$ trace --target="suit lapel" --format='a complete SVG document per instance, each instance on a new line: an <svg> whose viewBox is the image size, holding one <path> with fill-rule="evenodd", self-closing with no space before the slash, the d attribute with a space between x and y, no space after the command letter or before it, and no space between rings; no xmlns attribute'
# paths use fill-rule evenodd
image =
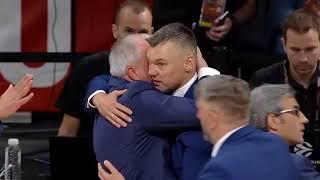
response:
<svg viewBox="0 0 320 180"><path fill-rule="evenodd" d="M194 90L195 86L198 81L197 79L195 82L194 80L194 83L190 86L188 90L184 96L184 97L192 99L194 99Z"/></svg>

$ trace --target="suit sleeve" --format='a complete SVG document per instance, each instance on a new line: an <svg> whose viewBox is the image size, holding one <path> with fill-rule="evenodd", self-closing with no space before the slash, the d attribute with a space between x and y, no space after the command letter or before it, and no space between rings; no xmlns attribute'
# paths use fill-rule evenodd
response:
<svg viewBox="0 0 320 180"><path fill-rule="evenodd" d="M295 165L297 166L297 170L298 169L302 179L319 180L320 180L320 175L318 171L316 171L315 167L311 162L310 160L305 157L301 155L296 155L295 158Z"/></svg>
<svg viewBox="0 0 320 180"><path fill-rule="evenodd" d="M224 180L233 179L227 175L231 173L227 173L226 169L221 165L219 165L216 163L212 163L208 162L210 163L206 165L200 174L198 180Z"/></svg>
<svg viewBox="0 0 320 180"><path fill-rule="evenodd" d="M162 94L160 91L154 90L146 90L134 96L131 102L131 107L135 109L133 109L133 116L140 121L147 130L153 130L157 131L162 130L172 130L184 128L194 128L200 126L199 121L196 116L196 109L194 100Z"/></svg>
<svg viewBox="0 0 320 180"><path fill-rule="evenodd" d="M83 107L86 112L91 112L92 110L89 106L88 108L89 101L90 101L92 97L91 98L90 96L94 93L99 90L104 90L102 91L108 92L110 87L109 88L108 82L109 84L110 76L108 75L100 75L95 77L89 82L88 87L86 91L86 93L83 104L85 106ZM88 98L90 97L90 99Z"/></svg>

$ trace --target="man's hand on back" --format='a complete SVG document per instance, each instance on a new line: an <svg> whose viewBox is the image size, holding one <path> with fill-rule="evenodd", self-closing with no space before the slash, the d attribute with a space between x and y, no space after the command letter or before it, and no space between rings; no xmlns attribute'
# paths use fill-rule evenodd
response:
<svg viewBox="0 0 320 180"><path fill-rule="evenodd" d="M108 161L106 161L108 160L104 161L104 165L110 172L111 173L106 172L102 167L100 163L98 165L98 175L100 179L101 180L125 180L125 179L121 173Z"/></svg>
<svg viewBox="0 0 320 180"><path fill-rule="evenodd" d="M132 121L130 117L132 115L132 111L130 109L123 105L117 102L117 98L122 95L127 91L125 90L116 90L108 94L103 93L99 93L94 96L92 100L93 103L97 108L100 114L109 121L115 126L119 128L122 127L126 127L128 122Z"/></svg>

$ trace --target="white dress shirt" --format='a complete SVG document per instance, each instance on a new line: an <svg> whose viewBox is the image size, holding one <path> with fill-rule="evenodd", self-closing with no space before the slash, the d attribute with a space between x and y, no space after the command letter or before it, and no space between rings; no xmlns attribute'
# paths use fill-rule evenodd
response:
<svg viewBox="0 0 320 180"><path fill-rule="evenodd" d="M178 97L184 97L184 96L189 89L192 85L197 79L197 73L194 74L194 75L186 84L174 91L172 95Z"/></svg>
<svg viewBox="0 0 320 180"><path fill-rule="evenodd" d="M214 145L211 155L211 157L215 157L218 153L221 147L226 140L233 134L237 131L247 125L242 125L244 126L241 126L237 128L232 130L219 139Z"/></svg>

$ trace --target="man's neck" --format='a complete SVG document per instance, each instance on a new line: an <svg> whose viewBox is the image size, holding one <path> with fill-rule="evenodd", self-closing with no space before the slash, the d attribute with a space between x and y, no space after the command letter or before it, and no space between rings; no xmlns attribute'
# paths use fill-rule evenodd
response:
<svg viewBox="0 0 320 180"><path fill-rule="evenodd" d="M214 131L216 132L211 132L209 139L211 140L211 143L215 144L220 139L231 131L247 124L249 123L244 123L247 121L243 121L243 123L238 123L233 125L229 124L226 124L219 128Z"/></svg>
<svg viewBox="0 0 320 180"><path fill-rule="evenodd" d="M196 72L188 74L187 74L184 80L181 85L180 85L178 89L182 87L190 81L196 73Z"/></svg>
<svg viewBox="0 0 320 180"><path fill-rule="evenodd" d="M316 70L316 66L315 68L312 72L312 73L302 76L297 74L296 72L291 69L290 70L290 74L291 74L293 79L298 83L300 84L306 89L308 88L311 82L313 76Z"/></svg>

